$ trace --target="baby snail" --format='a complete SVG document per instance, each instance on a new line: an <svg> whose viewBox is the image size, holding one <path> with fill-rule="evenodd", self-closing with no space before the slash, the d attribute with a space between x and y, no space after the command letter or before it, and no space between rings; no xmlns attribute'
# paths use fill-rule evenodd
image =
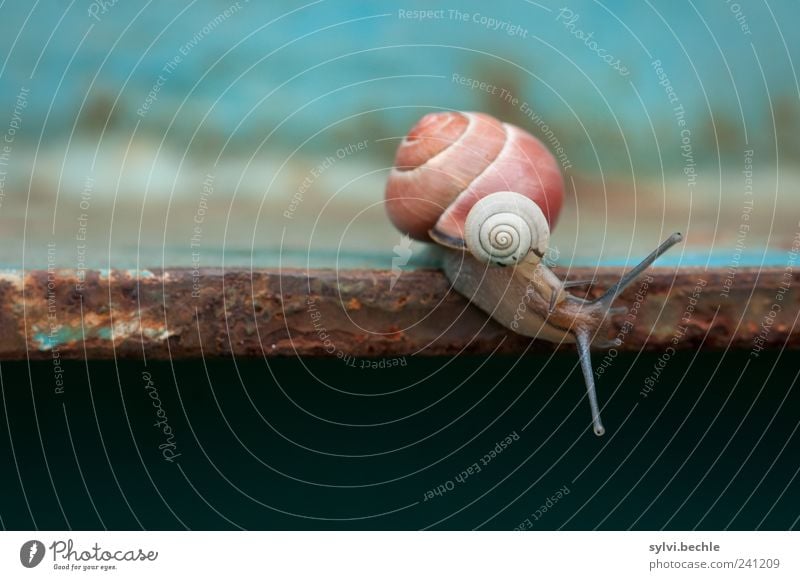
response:
<svg viewBox="0 0 800 580"><path fill-rule="evenodd" d="M562 208L564 183L557 161L542 143L522 129L478 112L444 112L425 115L411 130L399 146L386 189L387 213L396 227L416 240L433 242L445 248L442 268L455 289L501 324L522 335L559 343L576 343L591 409L594 434L604 434L595 388L590 349L619 346L620 340L608 340L610 316L627 313L626 307L612 308L615 298L662 254L682 239L681 233L673 234L597 299L587 300L566 292L569 287L584 286L592 281L562 282L542 260L548 249L550 233ZM526 305L520 318L520 304Z"/></svg>

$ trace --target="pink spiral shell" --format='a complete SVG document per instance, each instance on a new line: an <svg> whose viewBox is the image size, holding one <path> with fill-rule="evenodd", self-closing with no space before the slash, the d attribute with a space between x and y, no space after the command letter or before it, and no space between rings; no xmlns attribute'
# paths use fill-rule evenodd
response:
<svg viewBox="0 0 800 580"><path fill-rule="evenodd" d="M387 213L397 228L418 240L430 241L429 231L436 229L437 238L464 239L464 226L467 214L478 199L499 191L514 191L532 199L540 207L552 229L562 208L564 185L558 162L540 141L516 126L501 122L487 114L468 112L446 112L427 114L414 126L398 148L394 168L389 177L386 190Z"/></svg>

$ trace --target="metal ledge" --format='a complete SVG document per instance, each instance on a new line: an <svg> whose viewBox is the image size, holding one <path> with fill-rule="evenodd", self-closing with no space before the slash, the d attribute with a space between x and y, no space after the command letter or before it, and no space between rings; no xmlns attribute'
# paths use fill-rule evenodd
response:
<svg viewBox="0 0 800 580"><path fill-rule="evenodd" d="M286 356L391 357L401 355L447 355L497 352L550 351L556 346L509 333L451 290L441 271L421 269L404 272L390 291L391 272L364 270L232 270L157 270L75 271L69 270L5 271L0 278L0 359L70 359L123 357L182 358L206 356ZM631 307L630 315L614 321L626 351L709 348L742 348L757 354L762 348L800 346L797 314L800 310L799 274L781 269L741 269L735 272L695 268L655 269L621 296L618 304ZM597 296L620 276L619 268L555 270L571 279L597 279L588 295Z"/></svg>

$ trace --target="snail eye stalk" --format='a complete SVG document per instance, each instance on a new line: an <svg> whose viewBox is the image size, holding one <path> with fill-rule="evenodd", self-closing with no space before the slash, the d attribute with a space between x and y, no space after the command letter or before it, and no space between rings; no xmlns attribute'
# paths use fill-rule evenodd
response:
<svg viewBox="0 0 800 580"><path fill-rule="evenodd" d="M626 312L625 308L613 308L612 304L616 297L663 254L683 239L681 233L674 233L657 247L654 251L632 269L621 277L619 281L610 288L600 297L591 301L587 301L568 295L570 301L579 303L592 314L591 319L600 321L594 327L578 326L574 330L581 367L583 374L591 409L593 428L595 434L601 436L606 432L601 420L594 379L594 373L591 361L591 346L606 347L619 346L620 340L598 343L599 331L608 316Z"/></svg>
<svg viewBox="0 0 800 580"><path fill-rule="evenodd" d="M593 428L595 435L600 436L604 435L605 429L601 420L594 379L594 374L591 359L591 339L588 333L580 331L576 333L578 351L581 367L583 373L590 405L591 409Z"/></svg>
<svg viewBox="0 0 800 580"><path fill-rule="evenodd" d="M610 309L612 301L657 259L675 245L683 240L682 233L676 232L659 245L655 250L631 270L622 276L620 280L603 295L593 302L604 304Z"/></svg>

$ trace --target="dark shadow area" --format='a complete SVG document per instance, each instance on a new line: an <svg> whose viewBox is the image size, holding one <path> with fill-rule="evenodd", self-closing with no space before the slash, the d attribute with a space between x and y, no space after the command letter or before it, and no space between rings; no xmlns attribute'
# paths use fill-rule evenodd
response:
<svg viewBox="0 0 800 580"><path fill-rule="evenodd" d="M337 359L189 360L171 362L71 362L63 364L63 393L58 393L52 363L2 363L0 515L4 529L220 529L240 527L251 529L510 529L521 526L532 529L786 529L796 526L800 507L798 424L797 354L772 352L750 359L744 352L676 354L657 370L659 355L618 355L597 379L607 436L594 437L582 380L574 354L500 358L403 358L390 368L361 368L361 359L349 366Z"/></svg>

